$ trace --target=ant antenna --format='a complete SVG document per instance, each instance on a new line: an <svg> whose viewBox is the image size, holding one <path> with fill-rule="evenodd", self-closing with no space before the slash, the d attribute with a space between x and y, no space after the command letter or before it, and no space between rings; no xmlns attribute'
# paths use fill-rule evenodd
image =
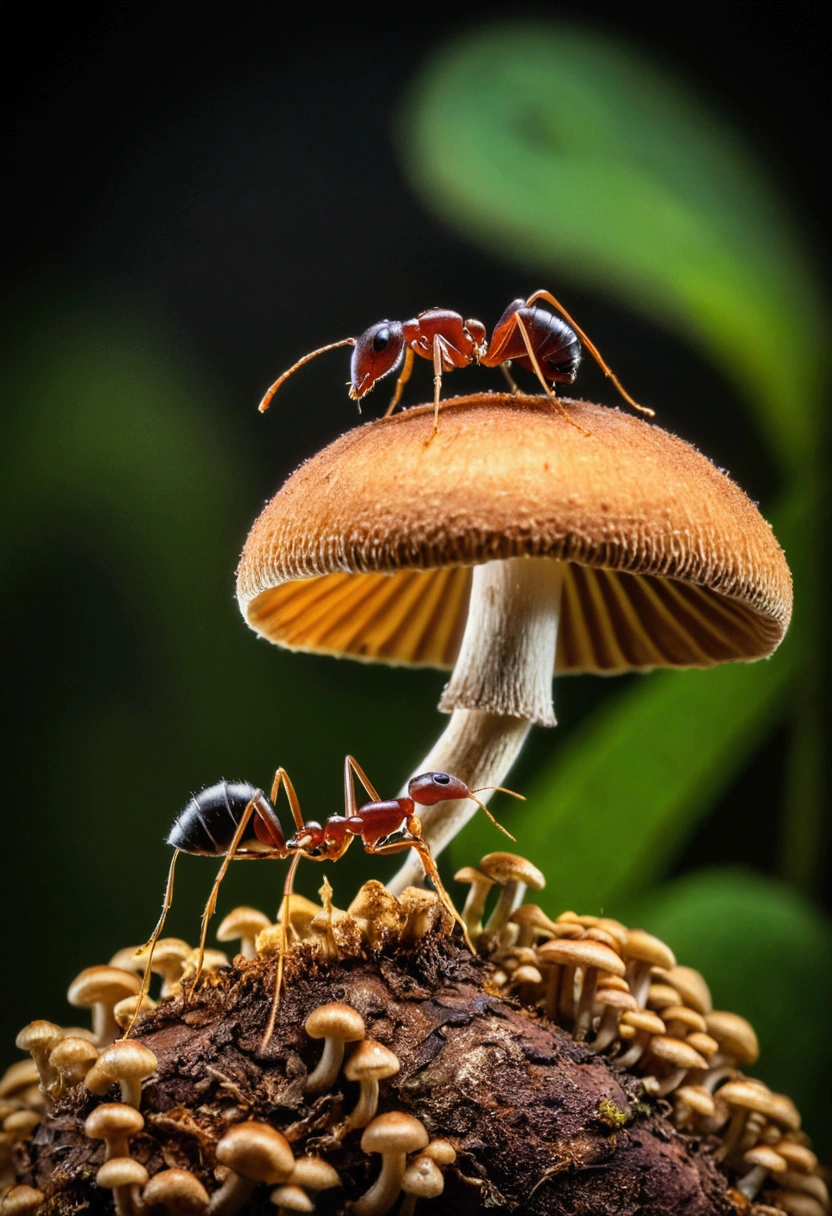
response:
<svg viewBox="0 0 832 1216"><path fill-rule="evenodd" d="M275 986L269 1020L260 1047L261 1053L267 1047L275 1027L276 1017L279 1006L284 970L284 963L288 942L288 926L294 875L302 853L296 852L293 858L284 884L283 899L283 913L281 921L281 927L280 946Z"/></svg>
<svg viewBox="0 0 832 1216"><path fill-rule="evenodd" d="M501 824L496 819L483 801L476 797L477 793L487 790L493 790L499 792L504 792L520 800L525 801L525 796L500 786L485 786L469 792L469 796L477 803L494 825L512 841L516 843L516 838Z"/></svg>
<svg viewBox="0 0 832 1216"><path fill-rule="evenodd" d="M544 299L560 312L565 319L578 335L606 376L610 378L625 401L638 411L650 417L655 417L655 411L638 403L627 391L601 355L598 349L579 326L575 322L563 306L547 290L538 290L526 302L528 307L540 299Z"/></svg>
<svg viewBox="0 0 832 1216"><path fill-rule="evenodd" d="M353 338L346 339L330 344L309 353L295 363L274 382L264 395L258 407L259 412L265 412L274 396L285 381L304 365L320 355L329 351L347 345L355 347L357 339Z"/></svg>

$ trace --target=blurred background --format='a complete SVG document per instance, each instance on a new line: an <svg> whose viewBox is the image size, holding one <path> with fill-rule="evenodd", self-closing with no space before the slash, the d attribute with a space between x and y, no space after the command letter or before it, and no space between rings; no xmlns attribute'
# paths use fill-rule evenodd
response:
<svg viewBox="0 0 832 1216"><path fill-rule="evenodd" d="M236 5L219 24L185 5L27 2L2 6L6 226L4 246L4 630L8 653L3 908L9 926L0 1065L15 1059L14 1033L32 1017L75 1022L62 997L75 973L148 936L157 915L170 854L163 837L190 792L223 776L267 783L278 763L287 766L310 818L340 812L342 755L354 752L384 795L392 796L445 724L435 709L445 676L278 652L246 630L233 600L234 565L251 521L294 467L358 420L345 389L349 355L333 351L290 381L265 417L255 411L264 388L302 353L370 326L441 304L493 324L511 298L547 286L567 305L638 399L656 407L659 421L728 469L773 523L796 577L796 617L787 641L771 662L696 672L557 682L557 731L536 731L511 778L528 805L494 807L548 876L547 910L603 911L661 935L710 981L716 1005L748 1016L763 1043L755 1074L795 1097L820 1150L830 1156L828 1009L832 993L823 719L828 609L823 484L828 413L823 165L813 133L829 116L822 54L829 37L826 5L727 4L660 29L646 11L613 19L599 4L522 6L420 16L417 24L296 15L288 29L270 5ZM183 857L168 932L194 940L214 864ZM275 915L284 873L280 866L232 867L219 911L245 901ZM441 864L445 875L501 845L485 821L470 826ZM358 881L394 870L355 851L327 874L342 905ZM587 362L577 386L582 396L619 404L603 377ZM475 368L449 378L447 393L503 384ZM430 368L416 367L407 402L430 396ZM323 870L302 865L297 887L313 895ZM384 387L366 403L372 417L387 403Z"/></svg>

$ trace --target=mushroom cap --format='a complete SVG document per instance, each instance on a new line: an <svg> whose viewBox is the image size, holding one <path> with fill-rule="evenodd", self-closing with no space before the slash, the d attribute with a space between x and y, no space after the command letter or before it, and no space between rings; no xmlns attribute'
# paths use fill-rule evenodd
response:
<svg viewBox="0 0 832 1216"><path fill-rule="evenodd" d="M712 1011L705 1015L707 1030L719 1043L722 1051L736 1060L741 1065L754 1063L759 1055L759 1047L756 1034L750 1023L740 1015L727 1011Z"/></svg>
<svg viewBox="0 0 832 1216"><path fill-rule="evenodd" d="M109 966L94 966L85 969L76 977L68 989L67 998L71 1006L84 1007L101 1002L114 1003L126 996L137 994L141 987L141 980L137 974Z"/></svg>
<svg viewBox="0 0 832 1216"><path fill-rule="evenodd" d="M255 936L264 929L270 927L271 922L265 914L256 909L246 906L241 906L232 910L221 922L216 932L216 939L222 943L235 941L244 937Z"/></svg>
<svg viewBox="0 0 832 1216"><path fill-rule="evenodd" d="M521 882L533 890L539 890L545 887L545 876L534 864L519 855L503 852L495 852L487 855L480 860L479 869L496 883L503 885L509 882Z"/></svg>
<svg viewBox="0 0 832 1216"><path fill-rule="evenodd" d="M4 1216L28 1216L36 1211L45 1200L45 1194L40 1190L21 1184L12 1186L5 1194L2 1201L2 1209Z"/></svg>
<svg viewBox="0 0 832 1216"><path fill-rule="evenodd" d="M674 1068L697 1069L707 1069L707 1062L702 1055L683 1041L669 1036L658 1034L651 1039L649 1049L651 1056L671 1064Z"/></svg>
<svg viewBox="0 0 832 1216"><path fill-rule="evenodd" d="M208 1206L209 1196L199 1179L189 1171L176 1168L161 1170L151 1178L144 1190L142 1196L143 1204L150 1208L162 1206L170 1213L198 1213Z"/></svg>
<svg viewBox="0 0 832 1216"><path fill-rule="evenodd" d="M548 398L481 394L444 400L440 430L431 442L433 407L416 408L351 430L297 470L259 516L245 544L238 571L237 598L249 626L269 640L290 648L395 663L451 667L457 657L465 622L472 566L495 559L529 556L567 561L556 670L612 672L659 667L707 667L727 660L760 658L772 653L784 635L791 615L792 583L782 550L756 507L728 477L686 442L630 414L584 402L569 402L570 417L592 433L588 436L551 408Z"/></svg>
<svg viewBox="0 0 832 1216"><path fill-rule="evenodd" d="M596 968L603 972L623 977L625 970L625 966L621 958L609 946L591 939L585 938L580 940L564 939L555 939L547 942L538 949L538 956L542 962L558 963L570 966L586 968Z"/></svg>
<svg viewBox="0 0 832 1216"><path fill-rule="evenodd" d="M348 1081L357 1082L368 1080L380 1080L394 1075L399 1072L401 1066L399 1059L395 1054L380 1043L371 1039L363 1039L353 1051L343 1068L343 1072Z"/></svg>
<svg viewBox="0 0 832 1216"><path fill-rule="evenodd" d="M414 1158L407 1167L402 1178L402 1189L405 1193L414 1195L420 1198L434 1198L444 1191L444 1177L436 1162L430 1156L423 1154Z"/></svg>
<svg viewBox="0 0 832 1216"><path fill-rule="evenodd" d="M773 1149L765 1145L757 1145L743 1154L743 1161L751 1167L761 1166L773 1173L784 1173L787 1169L787 1164L783 1157Z"/></svg>
<svg viewBox="0 0 832 1216"><path fill-rule="evenodd" d="M103 1093L113 1083L122 1079L133 1080L143 1080L152 1075L158 1065L158 1060L154 1053L143 1044L135 1040L118 1040L110 1046L104 1049L98 1057L93 1068L87 1079L87 1087L94 1093ZM96 1089L96 1081L99 1077L103 1086ZM96 1078L92 1079L92 1072L96 1073Z"/></svg>
<svg viewBox="0 0 832 1216"><path fill-rule="evenodd" d="M258 1182L282 1182L289 1178L295 1166L295 1160L291 1147L283 1135L267 1124L255 1121L246 1121L232 1127L218 1143L216 1152L217 1160L245 1178Z"/></svg>
<svg viewBox="0 0 832 1216"><path fill-rule="evenodd" d="M652 1035L663 1035L666 1029L663 1021L655 1014L648 1010L639 1010L635 1011L629 1011L623 1014L621 1020L622 1025L631 1027L635 1031L645 1031Z"/></svg>
<svg viewBox="0 0 832 1216"><path fill-rule="evenodd" d="M711 1012L713 1007L710 991L706 982L700 973L691 967L678 964L666 971L662 971L659 978L674 988L679 994L684 1004L703 1016Z"/></svg>
<svg viewBox="0 0 832 1216"><path fill-rule="evenodd" d="M312 1190L325 1190L341 1185L340 1176L332 1166L321 1158L316 1156L307 1156L297 1158L288 1182Z"/></svg>
<svg viewBox="0 0 832 1216"><path fill-rule="evenodd" d="M800 1125L800 1117L793 1103L787 1098L746 1080L728 1082L719 1089L718 1096L730 1106L744 1108L764 1115L769 1119L790 1130L796 1130Z"/></svg>
<svg viewBox="0 0 832 1216"><path fill-rule="evenodd" d="M694 1031L703 1033L707 1030L704 1018L694 1010L682 1005L671 1005L662 1008L662 1017L666 1024L677 1023L687 1027L688 1031Z"/></svg>
<svg viewBox="0 0 832 1216"><path fill-rule="evenodd" d="M50 1064L57 1069L65 1070L89 1063L90 1067L97 1060L99 1053L96 1047L87 1040L76 1036L68 1036L55 1046L49 1057Z"/></svg>
<svg viewBox="0 0 832 1216"><path fill-rule="evenodd" d="M309 1213L314 1211L314 1205L310 1199L298 1185L284 1185L274 1190L271 1194L270 1199L271 1203L278 1205L285 1210Z"/></svg>
<svg viewBox="0 0 832 1216"><path fill-rule="evenodd" d="M427 1146L429 1139L426 1129L419 1119L400 1111L393 1111L378 1116L372 1120L363 1133L360 1144L363 1152L370 1153L400 1152L405 1154L420 1150Z"/></svg>
<svg viewBox="0 0 832 1216"><path fill-rule="evenodd" d="M46 1020L39 1019L28 1024L18 1033L15 1042L18 1049L30 1052L33 1056L37 1053L47 1055L66 1037L62 1028Z"/></svg>
<svg viewBox="0 0 832 1216"><path fill-rule="evenodd" d="M148 1174L146 1168L131 1157L114 1157L104 1163L99 1169L96 1175L96 1185L106 1189L136 1185L144 1187L148 1181Z"/></svg>
<svg viewBox="0 0 832 1216"><path fill-rule="evenodd" d="M121 1103L104 1103L95 1108L87 1118L84 1125L85 1133L90 1139L106 1139L132 1136L143 1129L145 1121L140 1112L130 1105Z"/></svg>
<svg viewBox="0 0 832 1216"><path fill-rule="evenodd" d="M677 1089L675 1093L677 1100L690 1106L695 1113L706 1116L712 1116L715 1111L715 1102L712 1094L703 1086L682 1086Z"/></svg>
<svg viewBox="0 0 832 1216"><path fill-rule="evenodd" d="M632 929L628 933L625 951L626 957L648 963L666 969L674 966L676 961L672 950L661 940L641 929ZM677 998L672 1003L679 1004L678 993Z"/></svg>
<svg viewBox="0 0 832 1216"><path fill-rule="evenodd" d="M350 1042L363 1039L365 1035L365 1028L363 1019L357 1011L344 1003L332 1002L319 1006L310 1013L305 1022L305 1030L311 1038L319 1039L331 1036Z"/></svg>

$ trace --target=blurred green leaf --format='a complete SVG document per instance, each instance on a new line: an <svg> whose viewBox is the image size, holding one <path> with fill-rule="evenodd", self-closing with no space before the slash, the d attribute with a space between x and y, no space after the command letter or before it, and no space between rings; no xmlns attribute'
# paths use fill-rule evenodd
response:
<svg viewBox="0 0 832 1216"><path fill-rule="evenodd" d="M815 277L778 202L779 190L766 180L736 135L683 84L632 47L592 32L553 23L515 22L484 29L451 43L428 62L411 90L403 117L399 150L412 185L424 201L467 237L540 275L545 269L563 270L665 323L672 323L742 388L778 457L796 467L811 452L820 374L822 319Z"/></svg>
<svg viewBox="0 0 832 1216"><path fill-rule="evenodd" d="M773 1089L789 1094L799 1105L808 1134L828 1140L832 1131L832 1110L828 1097L832 1083L832 1063L828 1052L829 1011L832 1000L832 925L816 908L785 885L741 869L713 868L683 877L637 906L630 919L668 942L681 962L701 970L711 987L715 1008L732 1010L750 1019L757 1032L761 1047L760 1061L748 1070L766 1081Z"/></svg>

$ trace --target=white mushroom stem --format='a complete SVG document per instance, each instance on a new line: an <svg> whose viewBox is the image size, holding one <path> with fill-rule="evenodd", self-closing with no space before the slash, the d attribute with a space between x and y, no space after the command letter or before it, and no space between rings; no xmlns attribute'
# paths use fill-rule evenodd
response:
<svg viewBox="0 0 832 1216"><path fill-rule="evenodd" d="M211 1195L210 1202L206 1210L208 1216L232 1216L244 1206L254 1193L256 1182L245 1178L230 1169L220 1188Z"/></svg>
<svg viewBox="0 0 832 1216"><path fill-rule="evenodd" d="M552 687L565 565L549 558L512 558L474 566L466 629L454 672L440 702L440 710L452 713L449 724L416 772L435 770L450 772L472 787L502 784L519 753L532 724L555 726ZM468 799L418 809L424 838L436 857L477 811L476 803ZM395 894L421 881L423 870L414 851L387 887ZM491 792L484 791L481 797L486 802Z"/></svg>
<svg viewBox="0 0 832 1216"><path fill-rule="evenodd" d="M389 1210L401 1192L401 1184L406 1166L406 1153L393 1150L382 1153L381 1171L375 1183L352 1206L353 1216L381 1216Z"/></svg>

